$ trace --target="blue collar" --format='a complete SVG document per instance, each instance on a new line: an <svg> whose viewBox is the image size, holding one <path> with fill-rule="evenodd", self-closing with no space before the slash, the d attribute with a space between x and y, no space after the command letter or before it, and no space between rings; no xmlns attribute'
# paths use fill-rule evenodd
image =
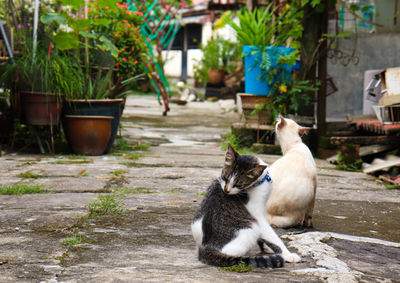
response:
<svg viewBox="0 0 400 283"><path fill-rule="evenodd" d="M269 175L268 171L266 171L266 175L259 181L255 183L252 187L255 187L260 185L264 183L265 181L273 183L272 182L272 180L270 176Z"/></svg>

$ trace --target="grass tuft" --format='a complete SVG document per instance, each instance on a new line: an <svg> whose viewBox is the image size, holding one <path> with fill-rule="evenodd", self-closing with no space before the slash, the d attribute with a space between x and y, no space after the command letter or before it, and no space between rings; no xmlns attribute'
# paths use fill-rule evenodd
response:
<svg viewBox="0 0 400 283"><path fill-rule="evenodd" d="M245 264L246 263L241 262L238 264L233 266L227 267L220 267L217 269L225 271L237 272L240 273L250 272L254 269L250 266Z"/></svg>
<svg viewBox="0 0 400 283"><path fill-rule="evenodd" d="M96 217L106 215L117 215L122 213L126 210L123 203L122 199L123 195L103 195L98 197L98 199L87 205L88 211L88 217Z"/></svg>
<svg viewBox="0 0 400 283"><path fill-rule="evenodd" d="M4 186L0 186L0 195L16 195L33 194L50 193L50 191L48 190L43 189L38 186L32 186L24 185L16 184L18 185Z"/></svg>
<svg viewBox="0 0 400 283"><path fill-rule="evenodd" d="M83 243L93 243L96 241L83 235L77 233L72 237L68 237L63 240L62 245L68 248L70 248L76 245Z"/></svg>

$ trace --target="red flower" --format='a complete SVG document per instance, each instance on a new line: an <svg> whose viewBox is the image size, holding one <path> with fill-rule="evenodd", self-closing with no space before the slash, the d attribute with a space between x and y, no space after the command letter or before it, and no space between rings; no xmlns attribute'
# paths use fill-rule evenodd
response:
<svg viewBox="0 0 400 283"><path fill-rule="evenodd" d="M145 39L149 42L151 42L151 40L149 38Z"/></svg>
<svg viewBox="0 0 400 283"><path fill-rule="evenodd" d="M137 62L139 61L135 60L135 64L139 63Z"/></svg>
<svg viewBox="0 0 400 283"><path fill-rule="evenodd" d="M116 36L118 39L119 35L120 34L115 34L115 38Z"/></svg>
<svg viewBox="0 0 400 283"><path fill-rule="evenodd" d="M125 23L129 22L125 19L125 20L122 21Z"/></svg>
<svg viewBox="0 0 400 283"><path fill-rule="evenodd" d="M118 62L114 65L117 67L119 67L120 63Z"/></svg>
<svg viewBox="0 0 400 283"><path fill-rule="evenodd" d="M95 15L94 18L98 18L99 16L100 15Z"/></svg>
<svg viewBox="0 0 400 283"><path fill-rule="evenodd" d="M125 58L121 59L125 62L128 60Z"/></svg>
<svg viewBox="0 0 400 283"><path fill-rule="evenodd" d="M143 16L143 12L137 11L136 11L132 14L136 15Z"/></svg>

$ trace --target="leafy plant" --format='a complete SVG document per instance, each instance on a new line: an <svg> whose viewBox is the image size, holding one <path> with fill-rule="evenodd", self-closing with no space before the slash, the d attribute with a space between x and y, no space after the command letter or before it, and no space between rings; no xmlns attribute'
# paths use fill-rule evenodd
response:
<svg viewBox="0 0 400 283"><path fill-rule="evenodd" d="M234 20L234 15L232 11L225 12L217 22L214 28L217 29L221 28L228 24L233 29L236 34L237 39L241 45L259 46L263 47L268 46L282 46L286 44L290 38L292 40L291 44L294 48L299 46L295 40L301 37L303 29L301 23L303 13L301 9L291 9L288 7L279 13L277 12L277 8L272 9L272 3L265 8L257 8L250 12L247 8L242 8L239 13L236 14L239 20L239 25Z"/></svg>
<svg viewBox="0 0 400 283"><path fill-rule="evenodd" d="M1 72L0 77L0 87L7 89L13 92L20 90L30 91L49 92L57 94L64 94L69 96L73 96L81 92L80 86L84 85L84 78L82 70L79 65L77 58L71 54L66 55L57 50L53 50L51 43L48 39L38 42L35 57L31 47L31 40L27 38L26 41L27 42L20 54L14 58L14 62L10 61L0 67Z"/></svg>
<svg viewBox="0 0 400 283"><path fill-rule="evenodd" d="M143 77L137 75L142 72L139 62L142 60L142 56L147 50L139 29L142 23L142 12L129 12L127 4L121 4L112 0L96 1L89 1L85 16L82 9L87 1L81 0L70 1L61 0L62 7L59 12L49 12L41 16L41 22L52 27L55 32L54 41L57 48L64 51L72 51L78 54L81 65L85 65L85 81L79 85L81 92L67 98L75 99L79 98L92 99L117 98L127 96L130 92L126 91L128 84ZM111 70L105 74L101 71L102 67ZM98 66L96 72L92 66Z"/></svg>
<svg viewBox="0 0 400 283"><path fill-rule="evenodd" d="M290 80L287 78L278 78L274 83L268 96L272 98L269 102L258 105L256 109L251 113L252 115L257 114L260 110L265 109L269 110L273 117L277 117L279 113L284 115L289 114L298 114L298 111L314 103L314 99L310 96L309 92L314 92L318 90L319 83L313 83L309 80L303 80L303 81L294 79Z"/></svg>

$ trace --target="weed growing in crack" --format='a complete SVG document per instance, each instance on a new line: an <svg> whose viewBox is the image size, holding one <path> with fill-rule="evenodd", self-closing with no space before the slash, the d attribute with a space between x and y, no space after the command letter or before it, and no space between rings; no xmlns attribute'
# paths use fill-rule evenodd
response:
<svg viewBox="0 0 400 283"><path fill-rule="evenodd" d="M88 217L96 217L106 215L117 215L122 213L126 211L123 201L122 202L123 195L102 195L98 197L98 199L87 205L88 211Z"/></svg>
<svg viewBox="0 0 400 283"><path fill-rule="evenodd" d="M118 177L123 175L129 172L125 171L126 170L116 170L109 173L112 175Z"/></svg>
<svg viewBox="0 0 400 283"><path fill-rule="evenodd" d="M29 171L22 173L18 174L17 177L24 178L31 178L35 179L39 178L43 178L47 177L47 174L45 172L36 170L31 170L33 171Z"/></svg>
<svg viewBox="0 0 400 283"><path fill-rule="evenodd" d="M132 190L129 192L132 194L151 194L158 193L157 191L145 189L136 188Z"/></svg>
<svg viewBox="0 0 400 283"><path fill-rule="evenodd" d="M31 186L27 185L15 184L16 185L6 186L0 186L0 195L14 195L33 194L38 194L49 193L52 191L44 189L43 189L38 186Z"/></svg>
<svg viewBox="0 0 400 283"><path fill-rule="evenodd" d="M62 245L68 248L70 248L76 245L83 243L93 243L96 241L81 234L76 233L74 236L65 238L62 243Z"/></svg>
<svg viewBox="0 0 400 283"><path fill-rule="evenodd" d="M219 270L235 272L242 273L247 272L251 272L253 270L251 266L249 266L242 262L241 262L238 264L233 266L227 267L218 267Z"/></svg>
<svg viewBox="0 0 400 283"><path fill-rule="evenodd" d="M134 151L147 151L150 146L149 144L133 141L129 141L129 140L122 137L116 136L116 141L112 149L112 155L121 155L121 153L124 153Z"/></svg>

